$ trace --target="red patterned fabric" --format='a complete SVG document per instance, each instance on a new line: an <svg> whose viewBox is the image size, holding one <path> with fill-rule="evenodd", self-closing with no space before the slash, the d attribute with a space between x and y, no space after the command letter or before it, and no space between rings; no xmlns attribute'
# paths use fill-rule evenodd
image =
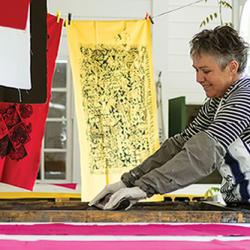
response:
<svg viewBox="0 0 250 250"><path fill-rule="evenodd" d="M21 29L25 29L26 27L28 12L30 1L31 0L4 0L6 1L1 1L1 7L0 22L0 26L10 27L12 28Z"/></svg>
<svg viewBox="0 0 250 250"><path fill-rule="evenodd" d="M27 189L32 190L39 168L42 139L44 135L45 126L51 94L51 84L55 66L55 62L58 50L63 20L57 23L57 17L48 14L47 21L47 30L48 34L47 45L47 102L44 104L26 104L4 103L0 103L0 181L6 183Z"/></svg>

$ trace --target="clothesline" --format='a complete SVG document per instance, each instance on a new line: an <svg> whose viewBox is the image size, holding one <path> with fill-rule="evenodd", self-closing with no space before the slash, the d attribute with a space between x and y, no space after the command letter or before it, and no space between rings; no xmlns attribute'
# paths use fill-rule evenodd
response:
<svg viewBox="0 0 250 250"><path fill-rule="evenodd" d="M141 19L143 18L136 16L138 17L132 17L112 16L74 16L75 19L81 18L88 19L123 19ZM172 9L170 10L157 15L151 16L150 16L153 21L154 19L168 14L179 10L199 3L205 0L198 0L193 2L192 2L188 4L180 6L174 9ZM70 21L72 19L68 17L73 14L70 13L66 15L60 15L60 12L58 12L57 15L59 15L66 20Z"/></svg>
<svg viewBox="0 0 250 250"><path fill-rule="evenodd" d="M152 16L152 19L168 14L172 12L174 12L187 7L194 5L200 2L205 1L203 0L198 0L194 2L192 2L190 3L179 7L168 11L162 13L154 16Z"/></svg>

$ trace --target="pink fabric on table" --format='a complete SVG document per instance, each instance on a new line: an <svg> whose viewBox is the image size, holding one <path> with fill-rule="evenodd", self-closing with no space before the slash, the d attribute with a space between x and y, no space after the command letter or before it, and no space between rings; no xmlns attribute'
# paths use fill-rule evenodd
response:
<svg viewBox="0 0 250 250"><path fill-rule="evenodd" d="M85 250L118 250L136 250L140 249L147 250L212 250L250 250L250 240L234 241L221 241L215 240L207 242L187 241L27 241L5 240L0 240L0 249L7 250L11 250L15 249L22 250L58 250L56 249L65 250L70 250L74 249Z"/></svg>
<svg viewBox="0 0 250 250"><path fill-rule="evenodd" d="M216 236L220 235L225 236L250 236L250 227L240 226L236 225L214 224L182 224L178 225L168 224L159 224L137 225L81 225L59 224L52 224L16 225L11 225L5 224L0 226L0 234L13 235L120 235L129 236L127 235L150 236L150 235L159 236Z"/></svg>

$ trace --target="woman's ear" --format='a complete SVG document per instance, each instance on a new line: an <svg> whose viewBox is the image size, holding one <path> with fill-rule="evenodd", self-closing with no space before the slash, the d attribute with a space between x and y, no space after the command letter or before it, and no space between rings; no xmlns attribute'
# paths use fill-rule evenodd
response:
<svg viewBox="0 0 250 250"><path fill-rule="evenodd" d="M237 74L239 66L239 63L235 60L234 59L230 61L229 64L229 69L232 74Z"/></svg>

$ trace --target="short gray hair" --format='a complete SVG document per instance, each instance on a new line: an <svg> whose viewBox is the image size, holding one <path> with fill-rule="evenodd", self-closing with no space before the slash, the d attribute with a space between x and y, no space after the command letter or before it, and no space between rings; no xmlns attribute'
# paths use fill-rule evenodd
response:
<svg viewBox="0 0 250 250"><path fill-rule="evenodd" d="M249 47L249 44L244 41L238 34L236 30L235 30L229 26L219 26L211 30L206 29L198 33L194 36L190 42L190 55L192 56L204 54L208 54L214 56L218 59L221 69L224 69L231 60L236 60L239 64L238 73L242 73L245 69L247 64L247 55Z"/></svg>

